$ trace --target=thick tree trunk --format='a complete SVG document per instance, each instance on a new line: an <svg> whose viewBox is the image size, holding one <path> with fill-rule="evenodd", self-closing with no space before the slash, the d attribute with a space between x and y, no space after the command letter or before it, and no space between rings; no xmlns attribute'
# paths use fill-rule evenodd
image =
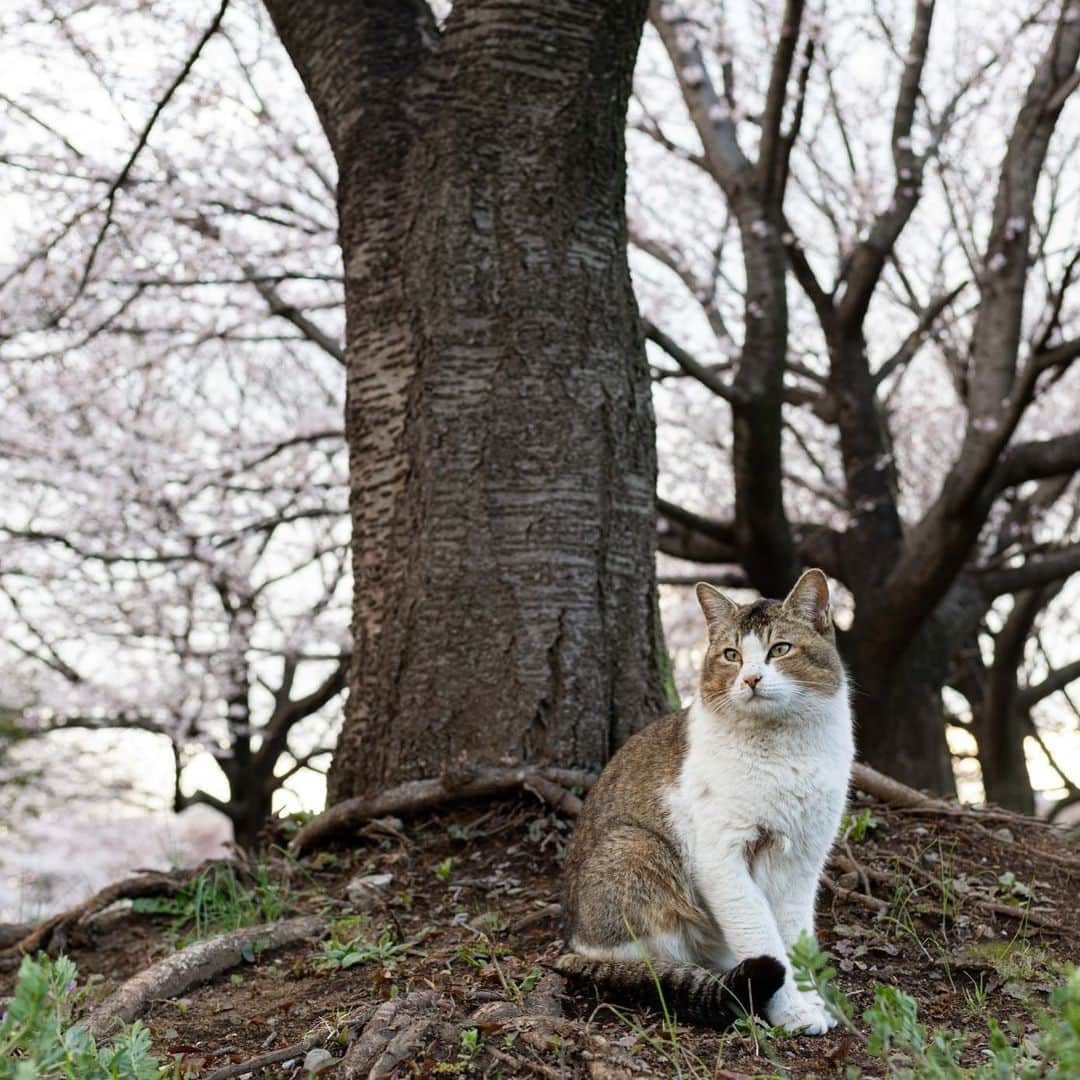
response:
<svg viewBox="0 0 1080 1080"><path fill-rule="evenodd" d="M601 763L626 736L662 711L660 635L655 600L655 450L649 379L625 255L624 114L645 6L641 0L483 0L455 6L439 36L409 4L372 3L377 17L352 43L365 90L350 118L339 116L338 91L320 81L316 30L294 18L294 5L269 5L319 109L339 163L339 205L346 284L348 379L346 433L350 448L355 583L354 650L346 719L330 776L331 801L466 764Z"/></svg>

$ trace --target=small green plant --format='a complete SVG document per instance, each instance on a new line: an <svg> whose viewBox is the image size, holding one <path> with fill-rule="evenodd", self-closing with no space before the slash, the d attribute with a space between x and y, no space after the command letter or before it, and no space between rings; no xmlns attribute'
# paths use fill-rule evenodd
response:
<svg viewBox="0 0 1080 1080"><path fill-rule="evenodd" d="M856 844L861 844L871 832L878 830L882 824L881 820L874 816L870 809L866 807L856 818L845 812L841 825L841 834L844 839Z"/></svg>
<svg viewBox="0 0 1080 1080"><path fill-rule="evenodd" d="M1013 902L1030 903L1033 899L1033 893L1029 886L1020 881L1012 871L1005 871L998 878L999 890L1007 902Z"/></svg>
<svg viewBox="0 0 1080 1080"><path fill-rule="evenodd" d="M37 958L23 957L13 998L0 1022L0 1080L156 1080L173 1074L173 1066L163 1064L151 1053L150 1033L137 1022L110 1039L108 1043L99 1047L93 1037L72 1023L73 1010L86 994L77 989L77 968L70 958L62 955L54 961L42 954Z"/></svg>
<svg viewBox="0 0 1080 1080"><path fill-rule="evenodd" d="M178 947L214 934L275 921L283 915L287 907L287 891L278 883L271 881L265 867L261 863L250 884L244 884L238 878L233 867L228 863L212 865L198 875L173 897L158 897L138 899L133 902L133 911L144 914L169 915L175 917L170 929Z"/></svg>
<svg viewBox="0 0 1080 1080"><path fill-rule="evenodd" d="M472 1071L474 1060L479 1052L481 1044L481 1031L475 1027L467 1027L460 1032L460 1047L455 1061L438 1063L433 1067L432 1072L438 1075L461 1075Z"/></svg>
<svg viewBox="0 0 1080 1080"><path fill-rule="evenodd" d="M314 963L319 971L343 970L360 965L371 964L390 965L399 957L407 954L411 948L408 944L397 942L389 931L383 931L374 939L365 931L348 938L343 938L335 934L321 945L322 954Z"/></svg>
<svg viewBox="0 0 1080 1080"><path fill-rule="evenodd" d="M446 882L450 880L453 870L453 857L448 857L440 863L439 863L435 870L436 875L441 881Z"/></svg>
<svg viewBox="0 0 1080 1080"><path fill-rule="evenodd" d="M984 976L980 973L978 981L968 976L970 987L963 988L963 998L966 1008L970 1015L977 1017L983 1015L987 999L987 990Z"/></svg>
<svg viewBox="0 0 1080 1080"><path fill-rule="evenodd" d="M880 1063L891 1080L1029 1080L1063 1080L1080 1075L1080 967L1074 970L1064 985L1055 989L1050 998L1050 1011L1040 1020L1040 1034L1034 1039L1024 1039L1022 1030L1012 1038L994 1021L989 1021L986 1042L986 1063L972 1068L959 1063L966 1043L963 1034L943 1028L931 1033L919 1020L914 998L895 986L876 985L873 1005L861 1017L870 1030L865 1034L854 1024L852 1002L835 986L835 972L813 938L803 934L790 955L800 988L817 990L831 1014L854 1036L862 1041L869 1056Z"/></svg>

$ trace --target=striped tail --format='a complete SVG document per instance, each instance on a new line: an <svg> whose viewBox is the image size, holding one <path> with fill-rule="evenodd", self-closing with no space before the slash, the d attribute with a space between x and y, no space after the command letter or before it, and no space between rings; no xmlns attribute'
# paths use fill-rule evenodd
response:
<svg viewBox="0 0 1080 1080"><path fill-rule="evenodd" d="M746 1013L760 1012L784 981L785 972L781 963L772 957L762 956L745 960L732 970L720 975L692 965L652 961L651 967L642 961L614 961L594 960L575 954L565 954L556 963L558 970L573 980L588 980L630 1001L654 1007L658 1005L660 994L667 1009L683 1021L705 1024L720 1029L728 1027Z"/></svg>

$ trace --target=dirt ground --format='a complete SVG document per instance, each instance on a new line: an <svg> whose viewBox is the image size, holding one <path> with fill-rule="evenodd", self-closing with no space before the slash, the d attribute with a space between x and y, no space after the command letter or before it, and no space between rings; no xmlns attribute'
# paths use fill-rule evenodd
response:
<svg viewBox="0 0 1080 1080"><path fill-rule="evenodd" d="M657 1011L606 1006L593 988L566 986L549 968L561 949L556 901L560 863L572 826L528 794L459 806L401 823L394 818L369 825L350 840L297 861L270 854L264 866L285 897L289 914L318 913L329 919L330 937L244 964L178 999L157 1001L145 1017L158 1052L175 1056L191 1077L205 1077L235 1064L234 1076L304 1077L303 1053L255 1072L238 1067L250 1059L297 1042L311 1031L329 1031L350 1010L367 1016L377 1004L419 990L437 991L434 1025L416 1027L393 1076L843 1076L848 1065L882 1076L856 1036L835 1032L823 1037L771 1037L763 1031L721 1033L665 1023ZM861 1012L871 1003L875 981L894 984L916 997L922 1023L966 1032L969 1063L979 1061L991 1016L1018 1032L1033 1032L1048 992L1080 957L1080 854L1060 833L1034 823L902 812L856 798L851 815L863 822L838 849L819 903L819 941L838 967L838 983ZM67 946L83 978L100 976L99 996L175 948L171 917L127 910L108 912L71 937ZM350 900L347 885L359 875L393 875L371 900ZM342 1076L342 1045L330 1042L334 1059L319 1076ZM554 1021L532 1024L538 1000ZM0 973L0 994L9 992L11 972Z"/></svg>

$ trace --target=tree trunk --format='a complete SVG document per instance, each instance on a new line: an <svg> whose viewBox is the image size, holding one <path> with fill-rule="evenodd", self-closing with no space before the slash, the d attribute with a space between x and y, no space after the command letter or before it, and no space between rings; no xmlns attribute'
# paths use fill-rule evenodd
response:
<svg viewBox="0 0 1080 1080"><path fill-rule="evenodd" d="M884 665L866 657L862 650L854 651L849 660L854 687L853 704L856 717L857 746L860 758L881 771L914 787L945 795L955 793L955 783L945 733L941 694L947 674L949 655L947 640L939 627L931 621L920 630L911 646L898 658Z"/></svg>
<svg viewBox="0 0 1080 1080"><path fill-rule="evenodd" d="M1027 769L1024 742L1027 730L1027 715L1020 709L1018 676L1026 642L1045 603L1060 590L1060 586L1017 592L1012 609L994 640L994 660L989 669L979 708L973 712L986 800L1008 809L1030 814L1034 812L1034 795Z"/></svg>
<svg viewBox="0 0 1080 1080"><path fill-rule="evenodd" d="M246 794L243 801L231 801L227 812L233 826L234 842L245 851L254 851L258 848L260 832L272 816L272 798L254 790Z"/></svg>
<svg viewBox="0 0 1080 1080"><path fill-rule="evenodd" d="M325 33L295 11L312 5L268 4L319 111L339 163L339 209L346 284L348 384L346 434L350 449L355 588L353 664L345 723L329 778L331 801L466 764L600 764L632 732L662 712L661 643L655 597L655 450L650 384L626 260L624 114L645 7L643 0L479 0L454 7L441 34L409 3L348 5L349 18L365 21L350 43L341 7L322 5L338 25ZM341 78L360 77L364 92L343 117L342 90L320 70L324 50L349 48Z"/></svg>
<svg viewBox="0 0 1080 1080"><path fill-rule="evenodd" d="M881 626L871 597L857 603L855 624L842 645L854 682L853 703L857 720L857 748L862 759L883 772L913 786L942 795L955 795L955 781L946 736L942 692L949 680L957 643L973 640L987 603L975 579L965 575L958 578L900 655L879 647Z"/></svg>
<svg viewBox="0 0 1080 1080"><path fill-rule="evenodd" d="M1028 772L1024 742L1026 733L1026 716L1016 709L995 708L996 704L991 694L986 703L986 712L975 715L975 724L978 752L986 801L1007 809L1030 815L1034 813L1034 794Z"/></svg>

